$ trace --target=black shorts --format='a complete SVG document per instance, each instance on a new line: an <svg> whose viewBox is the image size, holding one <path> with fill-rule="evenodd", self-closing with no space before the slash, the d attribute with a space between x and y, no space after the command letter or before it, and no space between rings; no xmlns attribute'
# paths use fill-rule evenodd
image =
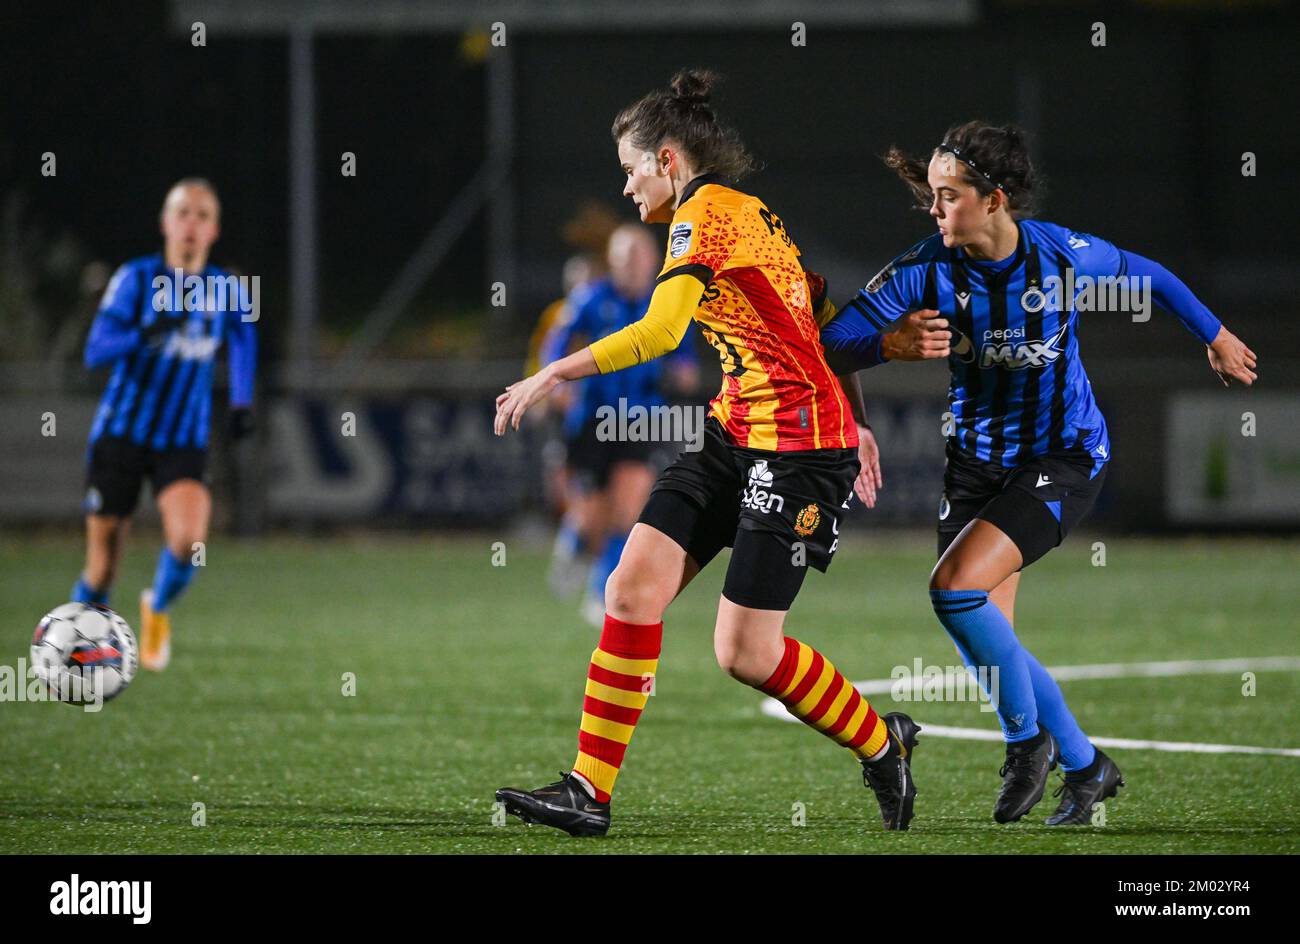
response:
<svg viewBox="0 0 1300 944"><path fill-rule="evenodd" d="M840 524L848 508L854 481L860 468L856 448L774 452L733 446L725 437L720 423L711 416L706 423L700 451L684 452L660 476L639 520L661 531L677 542L702 569L725 547L735 547L722 593L733 603L759 609L787 610L797 593L809 564L825 572L837 547Z"/></svg>
<svg viewBox="0 0 1300 944"><path fill-rule="evenodd" d="M143 479L148 476L155 499L168 484L181 479L195 479L206 485L207 449L185 448L157 450L120 438L104 436L95 441L89 452L83 511L87 514L129 516L136 508Z"/></svg>
<svg viewBox="0 0 1300 944"><path fill-rule="evenodd" d="M1105 475L1104 465L1093 474L1094 459L1083 449L1037 456L1014 468L1005 468L965 455L949 445L944 477L944 493L940 501L938 525L938 556L942 556L964 527L976 517L990 522L1008 535L1021 552L1024 568L1061 543L1067 534L1091 509L1101 489Z"/></svg>
<svg viewBox="0 0 1300 944"><path fill-rule="evenodd" d="M666 444L650 441L600 440L597 435L600 424L594 421L584 425L577 435L565 441L565 465L575 486L584 491L602 490L608 483L613 466L621 462L634 462L662 467L667 460Z"/></svg>

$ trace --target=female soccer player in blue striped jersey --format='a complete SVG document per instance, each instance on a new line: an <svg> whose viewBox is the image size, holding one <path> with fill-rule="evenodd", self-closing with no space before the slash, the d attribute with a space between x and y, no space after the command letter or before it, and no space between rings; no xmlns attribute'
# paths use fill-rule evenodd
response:
<svg viewBox="0 0 1300 944"><path fill-rule="evenodd" d="M1041 799L1049 772L1059 760L1065 772L1060 805L1047 824L1087 824L1095 804L1115 794L1123 779L1114 762L1090 743L1067 706L1058 685L1017 638L1012 623L1020 571L1059 544L1092 505L1100 489L1111 452L1106 423L1093 397L1078 351L1079 311L1149 311L1150 300L1176 316L1207 348L1210 365L1224 382L1254 383L1256 357L1165 267L1092 235L1025 218L1033 209L1037 180L1028 150L1018 129L971 122L950 129L928 158L911 158L892 148L885 162L902 177L937 224L938 232L907 250L871 280L821 333L828 361L837 374L894 359L947 358L951 371L949 424L944 489L938 512L938 561L929 580L933 608L967 665L997 668L997 711L1007 744L1002 786L993 811L997 822L1017 821Z"/></svg>
<svg viewBox="0 0 1300 944"><path fill-rule="evenodd" d="M229 344L231 435L237 439L249 434L253 427L251 408L256 355L255 312L236 278L208 263L209 249L219 236L219 200L210 182L188 177L170 188L161 213L163 252L127 261L112 277L85 344L86 367L111 366L110 378L95 415L89 441L86 498L87 553L85 567L73 591L73 600L106 604L144 477L148 477L160 512L165 539L152 587L141 593L140 660L144 669L163 670L169 662L171 649L168 609L192 579L196 544L206 541L212 503L205 480L215 354L224 340Z"/></svg>

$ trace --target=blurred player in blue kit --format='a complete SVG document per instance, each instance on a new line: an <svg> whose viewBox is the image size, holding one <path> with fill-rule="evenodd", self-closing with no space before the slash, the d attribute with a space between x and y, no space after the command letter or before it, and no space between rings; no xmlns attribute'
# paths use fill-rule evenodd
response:
<svg viewBox="0 0 1300 944"><path fill-rule="evenodd" d="M582 609L587 621L599 627L604 621L604 585L617 564L628 535L645 504L660 466L677 450L673 443L601 440L600 411L666 406L664 393L691 394L698 384L698 366L689 340L669 356L614 373L588 377L563 390L566 511L555 542L550 580L554 592L569 596L585 576L587 587ZM570 296L564 313L543 346L541 362L547 364L638 321L647 310L661 263L661 252L646 226L624 223L610 234L607 249L607 275L579 287Z"/></svg>
<svg viewBox="0 0 1300 944"><path fill-rule="evenodd" d="M107 605L143 480L148 477L161 516L164 539L152 587L141 591L140 658L142 667L159 672L169 664L171 650L169 609L194 577L197 545L207 540L212 503L206 480L213 376L217 351L224 342L229 346L231 438L242 439L254 431L252 408L256 355L255 311L252 299L234 276L208 263L210 248L220 235L220 204L213 185L200 178L185 178L169 189L160 217L163 252L127 261L113 274L87 338L84 360L87 368L110 367L109 380L94 418L87 452L85 565L73 591L73 600Z"/></svg>

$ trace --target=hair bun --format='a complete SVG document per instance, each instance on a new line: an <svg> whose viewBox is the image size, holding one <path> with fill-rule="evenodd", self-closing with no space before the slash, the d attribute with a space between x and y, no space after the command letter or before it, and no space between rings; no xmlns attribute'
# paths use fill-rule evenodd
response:
<svg viewBox="0 0 1300 944"><path fill-rule="evenodd" d="M691 69L687 69L678 72L672 79L670 84L674 100L692 104L703 104L707 105L710 101L711 90L715 82L715 75L710 71Z"/></svg>

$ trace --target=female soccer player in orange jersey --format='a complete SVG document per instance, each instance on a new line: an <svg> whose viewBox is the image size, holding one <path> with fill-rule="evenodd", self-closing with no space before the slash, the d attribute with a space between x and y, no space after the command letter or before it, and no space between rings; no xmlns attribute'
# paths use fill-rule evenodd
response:
<svg viewBox="0 0 1300 944"><path fill-rule="evenodd" d="M718 664L733 677L783 701L791 713L848 749L862 762L865 782L875 793L887 829L907 829L915 795L909 762L918 726L901 712L880 717L822 653L784 634L785 617L810 564L825 572L837 545L840 524L855 487L870 507L881 483L878 456L855 381L850 384L854 406L825 361L818 326L834 312L823 304L824 282L806 273L783 221L758 198L728 186L753 166L736 132L719 125L709 101L712 75L688 70L618 114L612 129L630 197L644 222L670 224L665 262L644 318L508 387L498 398L495 432L500 436L560 383L641 364L677 348L693 316L720 357L723 376L699 451L686 451L661 475L605 588L605 626L589 667L576 763L562 781L533 791L505 788L496 795L509 813L577 835L602 835L608 830L610 795L629 740L650 692L661 646L663 612L678 593L725 546L732 546L713 637Z"/></svg>

